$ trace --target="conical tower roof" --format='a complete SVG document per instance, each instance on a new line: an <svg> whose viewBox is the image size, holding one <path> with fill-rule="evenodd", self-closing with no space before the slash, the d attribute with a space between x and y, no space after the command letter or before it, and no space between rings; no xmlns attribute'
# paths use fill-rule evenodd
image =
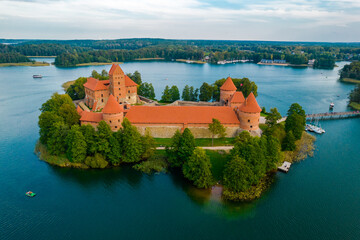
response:
<svg viewBox="0 0 360 240"><path fill-rule="evenodd" d="M258 113L262 110L258 104L255 97L252 91L246 99L244 103L240 106L239 105L239 110L243 112L252 113Z"/></svg>
<svg viewBox="0 0 360 240"><path fill-rule="evenodd" d="M220 90L231 91L236 91L237 89L232 80L231 77L228 77L225 82L220 88Z"/></svg>
<svg viewBox="0 0 360 240"><path fill-rule="evenodd" d="M113 75L116 70L119 69L120 69L122 75L123 74L124 74L123 70L120 68L119 64L112 64L112 66L110 70L109 71L109 75Z"/></svg>
<svg viewBox="0 0 360 240"><path fill-rule="evenodd" d="M104 108L103 108L102 112L106 114L114 114L123 112L123 106L118 103L113 95L110 94L107 102Z"/></svg>

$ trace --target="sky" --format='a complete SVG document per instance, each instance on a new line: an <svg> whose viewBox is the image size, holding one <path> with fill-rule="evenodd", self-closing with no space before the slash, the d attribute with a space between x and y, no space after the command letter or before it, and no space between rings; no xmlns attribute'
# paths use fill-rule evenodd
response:
<svg viewBox="0 0 360 240"><path fill-rule="evenodd" d="M201 39L234 40L300 41L339 42L360 42L360 0L217 0L10 0L0 0L0 38L25 39L108 39L133 38Z"/></svg>

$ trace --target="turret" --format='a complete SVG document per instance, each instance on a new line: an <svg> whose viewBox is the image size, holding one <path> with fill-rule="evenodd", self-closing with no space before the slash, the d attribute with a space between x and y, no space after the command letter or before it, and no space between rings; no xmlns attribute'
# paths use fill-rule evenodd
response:
<svg viewBox="0 0 360 240"><path fill-rule="evenodd" d="M220 102L224 105L228 105L229 100L236 91L237 89L232 80L230 77L228 77L225 82L220 88Z"/></svg>
<svg viewBox="0 0 360 240"><path fill-rule="evenodd" d="M259 125L260 115L261 109L257 102L253 93L250 93L243 104L240 105L236 110L240 123L240 127L245 130L251 131L252 130L257 130L259 129Z"/></svg>
<svg viewBox="0 0 360 240"><path fill-rule="evenodd" d="M126 90L125 79L125 75L123 71L118 64L113 64L109 72L109 78L110 84L109 86L110 92L115 98L118 103L121 102L121 103L125 101L126 99Z"/></svg>
<svg viewBox="0 0 360 240"><path fill-rule="evenodd" d="M124 116L124 110L123 106L118 103L113 95L110 95L106 104L102 111L103 115L103 119L106 123L110 125L112 131L116 131L121 128L121 126Z"/></svg>

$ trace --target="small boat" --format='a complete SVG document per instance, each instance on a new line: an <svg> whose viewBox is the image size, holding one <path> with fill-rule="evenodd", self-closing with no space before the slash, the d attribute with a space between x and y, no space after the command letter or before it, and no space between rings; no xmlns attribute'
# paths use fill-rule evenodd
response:
<svg viewBox="0 0 360 240"><path fill-rule="evenodd" d="M42 78L42 75L33 75L33 78Z"/></svg>
<svg viewBox="0 0 360 240"><path fill-rule="evenodd" d="M36 196L36 193L31 192L33 191L28 191L27 193L26 191L26 195L29 197L33 197Z"/></svg>
<svg viewBox="0 0 360 240"><path fill-rule="evenodd" d="M335 105L334 104L333 102L332 102L329 107L331 109L333 109Z"/></svg>

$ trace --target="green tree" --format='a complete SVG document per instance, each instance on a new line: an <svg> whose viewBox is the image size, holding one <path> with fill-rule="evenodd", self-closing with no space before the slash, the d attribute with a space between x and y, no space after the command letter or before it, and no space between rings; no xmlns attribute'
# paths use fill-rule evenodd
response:
<svg viewBox="0 0 360 240"><path fill-rule="evenodd" d="M163 94L161 98L161 102L168 103L170 103L172 99L172 98L169 86L167 84L164 90Z"/></svg>
<svg viewBox="0 0 360 240"><path fill-rule="evenodd" d="M67 134L69 130L69 127L61 121L54 123L52 128L51 129L49 138L47 143L47 149L51 155L60 155L66 151L66 141L65 141Z"/></svg>
<svg viewBox="0 0 360 240"><path fill-rule="evenodd" d="M128 163L131 162L137 162L141 160L141 156L143 152L142 138L136 127L131 125L130 121L126 118L124 118L122 125L123 126L122 131L123 138L122 142L123 152L123 161Z"/></svg>
<svg viewBox="0 0 360 240"><path fill-rule="evenodd" d="M211 125L210 123L208 127L209 130L212 134L212 145L213 147L213 143L214 137L215 135L219 135L222 138L226 136L226 128L222 125L218 119L214 119L213 117Z"/></svg>
<svg viewBox="0 0 360 240"><path fill-rule="evenodd" d="M80 130L80 127L77 125L73 125L70 130L66 138L67 147L67 151L66 154L69 160L76 163L81 163L85 161L86 155L87 147L85 139Z"/></svg>
<svg viewBox="0 0 360 240"><path fill-rule="evenodd" d="M193 135L189 129L187 128L185 128L180 141L179 156L183 163L187 161L189 159L193 152L196 146L195 143L195 139Z"/></svg>
<svg viewBox="0 0 360 240"><path fill-rule="evenodd" d="M253 173L251 169L246 162L246 161L238 156L234 156L226 165L224 171L224 176L223 178L224 186L230 190L237 193L245 191L251 187L253 180Z"/></svg>
<svg viewBox="0 0 360 240"><path fill-rule="evenodd" d="M139 85L143 84L142 83L141 74L136 70L133 74L129 73L126 75L136 83Z"/></svg>
<svg viewBox="0 0 360 240"><path fill-rule="evenodd" d="M106 157L110 153L111 149L110 145L109 140L112 134L112 132L110 126L104 121L100 121L97 127L96 142L97 148L96 152L97 152Z"/></svg>
<svg viewBox="0 0 360 240"><path fill-rule="evenodd" d="M171 98L171 102L172 102L176 101L180 99L180 95L179 90L177 86L173 85L170 89L169 91Z"/></svg>
<svg viewBox="0 0 360 240"><path fill-rule="evenodd" d="M108 163L102 155L96 152L94 156L90 156L86 157L85 162L85 164L92 168L105 168L108 164Z"/></svg>
<svg viewBox="0 0 360 240"><path fill-rule="evenodd" d="M65 94L59 95L61 94L55 93L54 93L51 98L44 103L40 109L40 111L45 112L45 111L58 112L59 108L64 104L69 104L69 105L73 104L72 100L69 95Z"/></svg>
<svg viewBox="0 0 360 240"><path fill-rule="evenodd" d="M74 105L75 104L71 104L65 103L59 108L58 112L59 116L60 116L64 119L64 123L71 127L72 125L79 124L80 116L77 111Z"/></svg>
<svg viewBox="0 0 360 240"><path fill-rule="evenodd" d="M145 136L143 136L141 137L142 145L142 149L143 147L141 158L144 159L148 159L154 155L155 149L155 141L153 137L151 136L149 131L146 131Z"/></svg>
<svg viewBox="0 0 360 240"><path fill-rule="evenodd" d="M85 92L84 87L83 85L87 82L87 78L85 77L81 77L77 79L76 79L74 84L70 85L66 90L66 94L68 94L71 98L72 100L76 100L83 99L85 96Z"/></svg>
<svg viewBox="0 0 360 240"><path fill-rule="evenodd" d="M265 116L266 121L266 125L267 123L269 127L275 126L273 125L277 124L277 121L281 119L282 116L281 115L278 111L277 108L271 108L269 114L268 112L266 118Z"/></svg>
<svg viewBox="0 0 360 240"><path fill-rule="evenodd" d="M211 167L210 158L209 158L204 150L200 148L195 148L195 149L189 160L184 163L182 169L184 176L191 181L199 188L209 188L213 183L213 179L211 171Z"/></svg>
<svg viewBox="0 0 360 240"><path fill-rule="evenodd" d="M87 146L87 156L94 155L97 150L97 134L94 127L93 126L89 124L85 124L80 127L80 129L85 139Z"/></svg>
<svg viewBox="0 0 360 240"><path fill-rule="evenodd" d="M296 149L296 145L295 143L296 139L291 130L287 132L282 144L282 149L286 151L294 151Z"/></svg>
<svg viewBox="0 0 360 240"><path fill-rule="evenodd" d="M210 85L204 82L200 88L200 93L199 97L200 101L204 101L207 102L211 100L213 95L213 87Z"/></svg>
<svg viewBox="0 0 360 240"><path fill-rule="evenodd" d="M287 118L285 122L285 131L287 132L292 131L293 134L296 140L300 139L305 128L306 122L306 117L305 112L299 104L295 103L290 106L290 107L287 113L288 114Z"/></svg>
<svg viewBox="0 0 360 240"><path fill-rule="evenodd" d="M182 160L179 155L179 150L181 146L181 142L182 136L179 130L177 130L171 139L171 145L166 147L166 152L168 159L169 162L172 167L178 167L182 166Z"/></svg>
<svg viewBox="0 0 360 240"><path fill-rule="evenodd" d="M198 101L199 90L198 88L194 90L194 88L192 85L189 90L190 92L190 101Z"/></svg>
<svg viewBox="0 0 360 240"><path fill-rule="evenodd" d="M115 166L119 165L120 162L122 157L123 151L122 146L121 148L122 140L122 133L120 132L121 130L116 131L118 132L113 132L110 137L109 140L110 151L108 153L106 157L108 158L111 163L111 164Z"/></svg>
<svg viewBox="0 0 360 240"><path fill-rule="evenodd" d="M190 91L190 87L187 85L186 85L183 90L182 95L182 99L185 101L191 101Z"/></svg>
<svg viewBox="0 0 360 240"><path fill-rule="evenodd" d="M149 84L145 82L141 84L138 89L138 95L151 99L155 100L155 94L153 86L151 83Z"/></svg>
<svg viewBox="0 0 360 240"><path fill-rule="evenodd" d="M266 170L269 171L276 169L276 163L280 160L281 154L281 146L280 141L276 138L272 136L268 136L267 139L266 145L267 151L266 157L267 161Z"/></svg>
<svg viewBox="0 0 360 240"><path fill-rule="evenodd" d="M55 113L53 112L52 112L45 111L40 114L39 119L38 125L39 125L40 142L46 145L48 140L51 135L51 131L53 127L53 125L57 122L63 122L63 119Z"/></svg>

